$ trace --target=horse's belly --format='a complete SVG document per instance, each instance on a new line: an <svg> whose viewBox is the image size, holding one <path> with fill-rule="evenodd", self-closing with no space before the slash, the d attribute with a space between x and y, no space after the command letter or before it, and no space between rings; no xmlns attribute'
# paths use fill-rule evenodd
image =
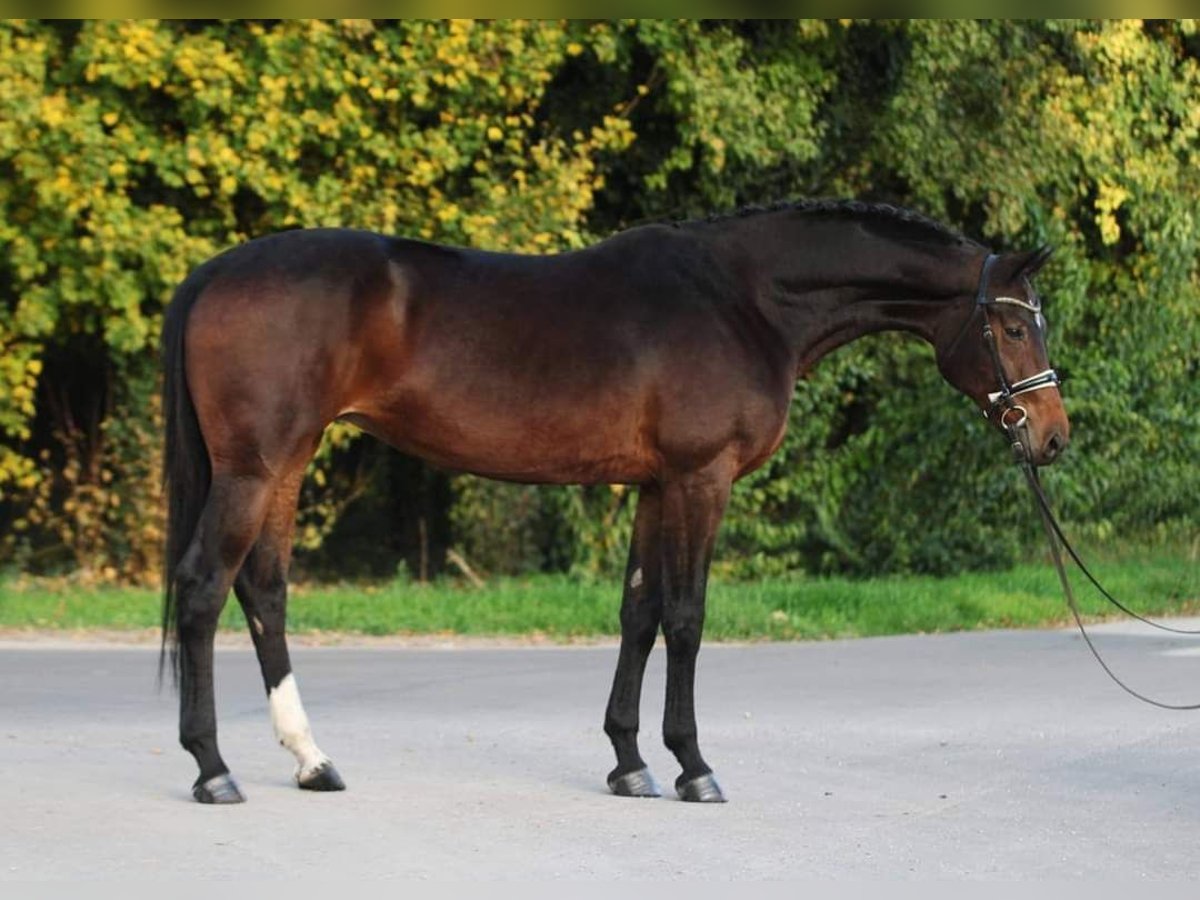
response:
<svg viewBox="0 0 1200 900"><path fill-rule="evenodd" d="M607 417L598 412L589 414L581 410L559 416L516 409L506 412L435 403L399 403L386 410L351 411L341 417L393 446L443 468L518 482L572 484L603 483L644 483L656 473L656 455L629 416Z"/></svg>

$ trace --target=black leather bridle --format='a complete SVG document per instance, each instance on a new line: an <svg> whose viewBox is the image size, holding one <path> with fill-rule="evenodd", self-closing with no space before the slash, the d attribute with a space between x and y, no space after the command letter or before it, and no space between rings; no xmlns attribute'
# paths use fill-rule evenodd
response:
<svg viewBox="0 0 1200 900"><path fill-rule="evenodd" d="M996 421L1012 437L1016 438L1019 430L1025 426L1028 417L1025 408L1014 400L1020 395L1051 387L1057 388L1061 380L1054 369L1050 368L1015 382L1010 382L1005 372L997 341L986 311L987 306L1012 305L1033 312L1038 328L1045 328L1039 301L1031 302L1012 297L989 297L989 282L991 270L999 256L989 253L983 260L974 307L955 342L956 345L978 315L983 316L983 337L991 358L999 389L988 394L989 406L984 412L985 417Z"/></svg>

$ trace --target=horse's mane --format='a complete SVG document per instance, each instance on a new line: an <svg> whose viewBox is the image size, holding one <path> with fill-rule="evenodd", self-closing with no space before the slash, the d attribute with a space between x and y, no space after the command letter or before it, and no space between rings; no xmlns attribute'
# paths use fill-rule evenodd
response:
<svg viewBox="0 0 1200 900"><path fill-rule="evenodd" d="M884 203L872 203L848 199L805 199L778 202L768 205L748 205L731 212L714 214L702 219L676 223L681 225L698 222L707 223L717 223L771 213L792 212L801 214L835 216L867 220L886 226L898 227L913 231L925 238L931 238L943 243L959 245L974 243L960 233L925 215L902 207Z"/></svg>

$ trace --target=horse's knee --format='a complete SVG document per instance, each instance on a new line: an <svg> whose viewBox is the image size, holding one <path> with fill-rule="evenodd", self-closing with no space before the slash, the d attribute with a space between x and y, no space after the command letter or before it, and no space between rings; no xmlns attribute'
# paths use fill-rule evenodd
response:
<svg viewBox="0 0 1200 900"><path fill-rule="evenodd" d="M698 651L701 641L703 622L702 618L697 616L685 616L669 623L664 623L663 630L667 651L670 656L683 657L694 656Z"/></svg>
<svg viewBox="0 0 1200 900"><path fill-rule="evenodd" d="M621 620L622 638L636 647L639 651L648 652L656 638L659 625L657 618L650 616L639 610L628 612L622 609Z"/></svg>

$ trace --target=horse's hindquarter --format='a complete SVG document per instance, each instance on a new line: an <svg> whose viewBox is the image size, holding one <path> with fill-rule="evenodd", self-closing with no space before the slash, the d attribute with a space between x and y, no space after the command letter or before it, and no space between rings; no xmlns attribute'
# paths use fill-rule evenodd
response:
<svg viewBox="0 0 1200 900"><path fill-rule="evenodd" d="M417 253L420 258L407 261L402 241L392 262L404 273L404 302L393 306L394 329L375 327L363 337L377 369L345 416L402 449L451 468L520 481L566 483L648 481L666 468L697 467L729 449L745 432L746 415L777 414L778 397L763 402L766 389L734 331L726 327L717 304L683 270L692 262L676 248L637 246L627 238L583 252L552 257L521 257L463 252L456 255Z"/></svg>
<svg viewBox="0 0 1200 900"><path fill-rule="evenodd" d="M356 341L378 304L370 300L392 294L385 242L370 233L336 230L297 231L276 234L239 246L210 261L191 275L203 283L187 321L184 353L187 380L207 448L215 466L235 472L281 472L297 464L304 465L322 431L342 407L362 360Z"/></svg>

